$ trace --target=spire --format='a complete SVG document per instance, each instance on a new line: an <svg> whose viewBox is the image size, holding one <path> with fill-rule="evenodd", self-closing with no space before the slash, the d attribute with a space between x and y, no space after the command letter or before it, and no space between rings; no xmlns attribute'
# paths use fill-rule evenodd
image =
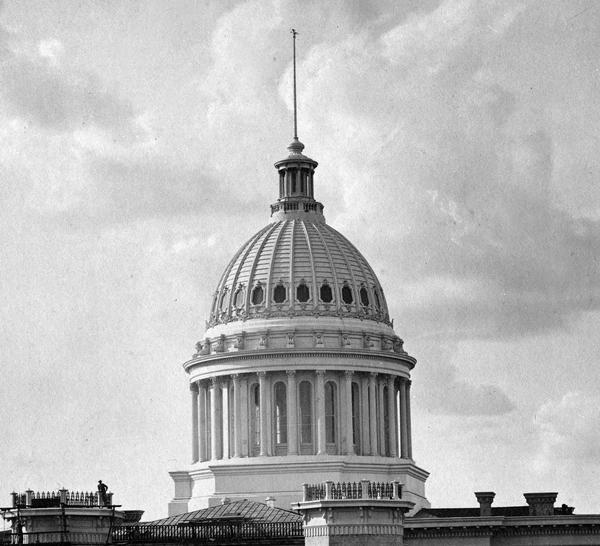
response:
<svg viewBox="0 0 600 546"><path fill-rule="evenodd" d="M297 82L296 59L296 38L299 33L292 27L293 65L293 139L287 148L289 152L288 157L274 164L279 173L279 197L277 203L271 205L272 218L279 219L282 215L287 217L291 214L309 214L323 220L322 215L323 205L315 200L313 194L313 183L314 171L318 163L303 154L304 144L298 140L297 119Z"/></svg>

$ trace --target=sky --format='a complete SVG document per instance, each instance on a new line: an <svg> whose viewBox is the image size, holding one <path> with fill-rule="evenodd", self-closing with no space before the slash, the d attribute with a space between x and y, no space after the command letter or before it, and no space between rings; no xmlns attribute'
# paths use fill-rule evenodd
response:
<svg viewBox="0 0 600 546"><path fill-rule="evenodd" d="M559 491L558 503L574 505L578 514L600 511L600 465L600 184L600 6L593 0L412 0L80 1L4 1L0 7L0 383L0 496L8 506L11 490L48 489L94 490L98 479L106 482L123 508L146 510L145 520L165 516L173 490L167 471L188 464L191 457L190 393L183 365L203 335L210 299L222 270L240 245L269 221L269 205L278 196L274 162L283 158L292 135L290 27L297 28L299 134L309 156L319 161L314 188L329 223L349 238L372 264L385 290L395 329L418 362L413 372L413 451L417 464L431 472L426 491L433 506L477 506L473 491L496 491L496 505L524 504L524 491Z"/></svg>

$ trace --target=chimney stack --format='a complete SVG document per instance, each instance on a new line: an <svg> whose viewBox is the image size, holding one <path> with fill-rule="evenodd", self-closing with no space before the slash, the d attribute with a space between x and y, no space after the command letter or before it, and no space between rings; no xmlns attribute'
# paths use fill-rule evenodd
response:
<svg viewBox="0 0 600 546"><path fill-rule="evenodd" d="M554 506L558 493L556 492L540 492L538 493L524 493L524 496L529 506L529 515L534 516L549 516L554 515Z"/></svg>
<svg viewBox="0 0 600 546"><path fill-rule="evenodd" d="M492 513L491 508L495 496L495 492L475 492L475 495L480 506L480 516L491 516Z"/></svg>
<svg viewBox="0 0 600 546"><path fill-rule="evenodd" d="M275 508L275 498L270 496L265 499L265 501L266 505L270 508Z"/></svg>

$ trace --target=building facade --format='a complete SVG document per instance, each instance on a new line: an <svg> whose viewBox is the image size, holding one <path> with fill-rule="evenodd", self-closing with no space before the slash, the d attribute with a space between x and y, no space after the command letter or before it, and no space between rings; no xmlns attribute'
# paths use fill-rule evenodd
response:
<svg viewBox="0 0 600 546"><path fill-rule="evenodd" d="M423 487L428 474L414 463L411 443L410 374L417 361L403 349L403 342L393 330L382 286L365 258L344 236L328 225L323 214L323 205L314 199L314 174L318 163L303 154L304 145L295 137L286 158L277 162L279 197L271 207L271 221L240 247L225 269L215 291L205 336L196 346L196 354L183 365L190 382L193 431L191 465L171 472L176 493L168 508L171 515L218 504L222 498L274 499L277 505L286 508L298 500L302 483L329 480L349 482L364 479L379 481L401 480L408 500L415 502L415 510L428 506Z"/></svg>

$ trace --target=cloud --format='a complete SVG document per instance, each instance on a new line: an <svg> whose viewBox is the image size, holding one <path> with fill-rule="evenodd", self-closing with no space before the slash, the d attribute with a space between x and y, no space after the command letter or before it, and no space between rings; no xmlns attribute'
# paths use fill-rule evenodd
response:
<svg viewBox="0 0 600 546"><path fill-rule="evenodd" d="M553 400L541 405L534 418L540 439L537 461L538 470L544 470L582 464L591 464L598 466L600 458L600 437L597 432L600 415L600 395L579 392L567 392L559 401Z"/></svg>
<svg viewBox="0 0 600 546"><path fill-rule="evenodd" d="M136 113L131 103L103 84L94 73L68 67L59 62L59 58L64 55L64 48L61 42L55 39L42 40L32 53L26 43L2 28L0 38L0 100L7 114L37 125L42 129L60 132L68 132L92 126L107 132L111 138L130 142L142 137L143 133L136 121Z"/></svg>
<svg viewBox="0 0 600 546"><path fill-rule="evenodd" d="M307 141L336 141L334 149L327 145L319 170L320 177L339 181L339 185L326 189L325 203L338 200L336 223L360 248L371 248L370 258L381 275L399 324L407 327L406 337L427 331L460 339L472 337L497 338L517 337L564 328L574 316L600 307L600 221L573 214L557 196L572 183L575 191L579 180L565 179L562 167L564 134L574 132L582 107L596 120L594 96L585 78L575 91L586 96L585 101L559 103L561 108L577 115L556 117L553 110L544 111L528 86L529 73L507 67L507 57L526 56L532 39L522 31L544 12L520 2L445 2L427 12L416 13L376 36L370 27L339 42L316 44L301 61L300 70L305 76L301 85L301 107L311 111ZM543 78L550 76L549 89L558 88L554 51L581 47L565 29L565 45L548 44L545 26L536 38L550 50L536 56L535 84L544 87ZM587 161L587 166L600 176L599 167ZM280 92L285 97L287 75L281 83ZM375 218L389 218L389 229ZM600 194L594 206L600 211ZM589 38L589 48L598 48Z"/></svg>

